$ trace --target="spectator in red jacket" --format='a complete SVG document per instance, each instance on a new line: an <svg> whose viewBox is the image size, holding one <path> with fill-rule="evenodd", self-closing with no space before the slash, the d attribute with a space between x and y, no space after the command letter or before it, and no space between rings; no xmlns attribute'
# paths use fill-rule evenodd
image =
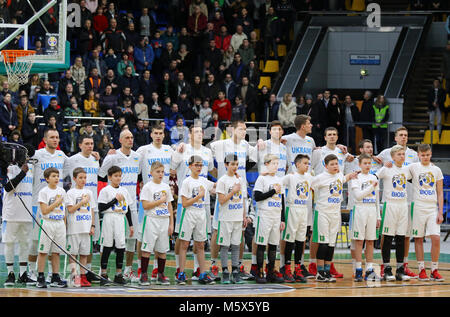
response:
<svg viewBox="0 0 450 317"><path fill-rule="evenodd" d="M93 21L93 26L96 31L101 35L102 35L105 30L108 29L109 25L108 18L104 15L103 14L103 9L102 7L98 7L97 10L97 14L94 16Z"/></svg>
<svg viewBox="0 0 450 317"><path fill-rule="evenodd" d="M219 116L219 120L230 121L232 112L231 109L231 102L227 99L225 98L225 94L223 91L219 91L218 95L218 99L215 100L213 104L212 110L213 112L217 112Z"/></svg>
<svg viewBox="0 0 450 317"><path fill-rule="evenodd" d="M198 35L204 31L206 29L207 25L207 17L201 12L200 7L196 5L194 8L194 12L188 19L188 29L194 36Z"/></svg>
<svg viewBox="0 0 450 317"><path fill-rule="evenodd" d="M222 25L220 28L220 30L219 34L215 36L215 40L216 48L222 50L222 52L228 51L227 50L230 45L232 36L228 33L226 25Z"/></svg>

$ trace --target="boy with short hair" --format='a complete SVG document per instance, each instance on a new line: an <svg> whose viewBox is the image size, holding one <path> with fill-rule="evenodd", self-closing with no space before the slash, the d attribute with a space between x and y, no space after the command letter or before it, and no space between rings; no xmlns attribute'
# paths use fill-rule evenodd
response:
<svg viewBox="0 0 450 317"><path fill-rule="evenodd" d="M92 237L95 231L94 218L94 211L95 207L93 203L95 201L92 196L92 192L85 187L87 180L87 173L82 167L78 167L73 170L73 178L75 186L67 192L66 205L68 213L67 222L67 250L71 255L75 257L79 255L81 264L86 267L87 263L87 257L91 254L92 244ZM87 278L85 268L80 268L81 272L81 277L76 274L76 265L74 260L69 257L71 272L70 284L76 287L88 287L92 285Z"/></svg>
<svg viewBox="0 0 450 317"><path fill-rule="evenodd" d="M98 199L98 207L100 215L103 219L99 240L102 247L101 266L101 274L102 278L100 282L101 287L110 285L107 273L107 267L110 254L115 246L116 258L116 274L114 279L114 283L125 285L127 281L123 278L122 271L126 242L125 243L126 233L126 223L128 220L130 232L128 236L133 236L134 231L130 208L130 204L133 200L129 197L128 190L120 185L122 178L122 171L120 167L114 165L107 170L109 184L100 191Z"/></svg>
<svg viewBox="0 0 450 317"><path fill-rule="evenodd" d="M224 160L225 165L227 169L227 173L220 178L217 182L216 189L217 199L219 203L219 208L217 236L217 243L220 247L220 254L222 266L222 284L228 284L232 283L241 284L243 282L239 273L239 260L240 246L242 239L242 229L246 224L246 201L247 197L246 186L246 182L237 173L239 165L238 156L235 154L228 154ZM231 245L232 273L231 280L228 268L228 251Z"/></svg>
<svg viewBox="0 0 450 317"><path fill-rule="evenodd" d="M341 221L341 214L340 210L342 200L343 184L349 180L356 177L356 172L344 176L340 171L338 157L332 153L324 157L325 171L318 176L314 177L311 187L314 191L316 204L315 206L313 230L313 242L318 243L317 256L317 271L316 280L320 282L336 282L336 278L331 275L330 270L333 257L335 244Z"/></svg>
<svg viewBox="0 0 450 317"><path fill-rule="evenodd" d="M412 177L413 195L411 206L412 232L412 238L414 236L416 256L419 268L419 280L429 280L425 270L423 243L424 236L430 236L432 245L431 248L431 274L430 279L434 281L445 281L438 272L438 264L440 249L440 225L443 221L443 175L441 169L435 165L432 165L430 161L432 156L431 147L427 144L420 144L418 147L418 155L421 163L414 163L408 166L410 172Z"/></svg>
<svg viewBox="0 0 450 317"><path fill-rule="evenodd" d="M173 197L169 185L163 182L165 165L159 161L154 161L151 166L151 173L152 179L145 184L141 192L140 197L145 213L142 227L141 246L141 275L139 284L143 286L151 285L149 284L147 271L151 252L154 252L156 258L158 263L157 284L170 285L169 279L164 275L164 271L166 260L166 254L169 249L169 237L173 232L173 214L172 205Z"/></svg>
<svg viewBox="0 0 450 317"><path fill-rule="evenodd" d="M207 238L206 234L207 228L205 210L205 196L207 191L211 191L214 187L214 183L200 176L203 166L203 157L194 154L189 160L188 164L191 172L190 176L184 179L179 194L182 200L182 212L179 226L178 237L181 243L179 252L180 272L177 276L177 284L185 285L186 277L184 271L186 259L186 253L192 236L196 248L200 271L199 282L203 284L212 284L216 283L207 275L206 268L204 250L204 242Z"/></svg>
<svg viewBox="0 0 450 317"><path fill-rule="evenodd" d="M391 154L394 164L391 168L385 167L381 168L376 174L377 178L383 181L383 207L382 218L380 227L383 239L382 253L384 273L383 279L386 281L409 281L410 277L405 274L405 269L403 265L404 258L405 236L407 234L408 220L408 211L406 186L407 180L411 178L409 170L406 166L402 166L405 160L405 151L401 145L396 145L391 148ZM392 241L395 236L396 252L397 268L395 277L393 276L390 264L390 257Z"/></svg>
<svg viewBox="0 0 450 317"><path fill-rule="evenodd" d="M306 278L302 275L301 262L303 253L303 249L306 238L308 218L308 205L312 195L311 190L311 185L313 177L308 173L309 165L309 156L305 154L298 154L295 159L296 172L283 177L283 184L287 189L287 202L285 220L286 218L286 227L282 234L282 239L287 242L284 251L285 265L280 270L286 282L297 282L306 283ZM294 276L292 276L290 263L293 249L295 252L295 267Z"/></svg>
<svg viewBox="0 0 450 317"><path fill-rule="evenodd" d="M44 177L47 183L47 187L45 187L38 193L38 200L42 214L41 227L39 233L38 252L39 252L37 264L38 264L38 277L36 285L39 288L47 288L44 273L46 258L49 253L52 252L52 266L53 270L50 285L52 287L58 287L60 288L67 287L66 282L62 281L58 273L60 265L60 251L52 241L52 240L64 249L66 244L66 227L64 222L65 214L65 206L64 202L66 194L63 188L58 187L59 179L59 172L57 168L52 167L44 170ZM41 234L44 229L47 234Z"/></svg>
<svg viewBox="0 0 450 317"><path fill-rule="evenodd" d="M267 175L261 175L257 178L253 192L254 198L257 204L257 213L255 237L254 238L257 245L257 260L258 274L256 277L256 282L262 284L267 282L278 283L283 283L284 279L275 273L275 263L277 247L280 240L280 231L284 230L285 226L284 201L284 192L282 187L283 181L280 177L276 176L279 162L279 155L267 154L264 158L264 163L267 169ZM268 270L267 277L264 276L263 267L265 247L268 246Z"/></svg>
<svg viewBox="0 0 450 317"><path fill-rule="evenodd" d="M365 280L376 281L380 279L373 270L373 256L374 240L378 240L378 234L376 229L380 224L380 217L378 200L379 194L378 180L374 175L370 173L372 162L372 157L367 154L361 154L358 159L361 171L355 179L351 181L350 186L355 200L352 212L352 218L350 221L352 225L350 229L352 239L355 243L355 255L356 265L354 282L363 282L362 267L362 252L364 240L366 241L366 265Z"/></svg>

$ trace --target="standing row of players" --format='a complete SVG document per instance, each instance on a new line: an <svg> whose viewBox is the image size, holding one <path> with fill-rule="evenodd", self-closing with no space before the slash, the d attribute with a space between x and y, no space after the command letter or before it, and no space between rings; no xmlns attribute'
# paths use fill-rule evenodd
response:
<svg viewBox="0 0 450 317"><path fill-rule="evenodd" d="M222 262L223 283L254 278L259 282L304 281L312 276L321 281L332 281L342 276L331 263L340 221L343 182L353 178L350 194L355 189L352 236L354 241L355 279L361 280L361 240L373 241L373 215L380 217L379 211L372 212L370 206L377 208L378 200L361 196L361 192L377 193L378 180L362 181L366 174L375 174L396 189L409 188L407 171L396 169L417 161L417 153L407 147L407 129L397 129L395 137L401 151L393 147L374 158L370 141L362 141L360 148L362 155L359 161L346 152L346 147L336 145L338 130L330 128L325 131L326 146L318 148L307 134L311 132L310 117L299 115L295 120L296 132L284 137L279 122L272 122L270 129L271 140L261 141L254 148L245 141L246 125L243 121L232 122L232 138L212 143L210 149L203 146L203 130L195 125L190 128L190 143L181 145L175 150L162 144L163 130L159 125L152 128L152 144L139 148L137 152L132 151L133 135L126 129L120 136L121 148L107 155L100 168L91 137L82 137L79 142L81 152L69 158L57 149L59 138L57 130L48 130L44 137L47 146L34 154L37 163L9 167L4 207L4 228L5 256L9 274L7 282L14 283L14 243L19 242L20 282L34 284L39 274L41 287L46 253L52 253L48 266L51 286L65 286L58 273L60 249L46 240L16 196L21 197L43 223L62 219L49 219L49 215L65 203L67 207L67 250L74 255L80 254L89 271L74 284L86 286L99 281L91 271L92 247L91 237L102 245L102 274L106 273L107 257L116 247L116 282L136 281L146 286L148 261L151 251L155 256L152 278L163 284L169 282L164 275L165 255L168 249L168 236L173 230L179 235L175 247L178 284L186 282L184 271L187 248L192 235L194 239L194 278L205 284L219 279L218 268L219 249ZM404 280L415 275L406 267L410 232L419 241L425 235L432 235L432 278L440 280L437 265L439 254L439 224L442 220L442 174L438 168L423 160L420 167L431 170L415 176L421 187L410 213L396 199L412 199L405 192L397 197L384 195L383 221L383 259L385 279L392 280L387 251L395 235L397 249L397 278ZM62 177L71 176L73 199L62 200L45 192L51 175L43 175L48 168L56 168L58 181L56 186L62 186ZM256 227L252 259L252 274L246 273L242 262L243 247L242 230L251 221ZM248 213L246 172L251 161L258 164L259 176L252 194L258 206ZM215 191L217 195L212 224L211 251L211 267L208 273L202 245L211 229L209 195ZM175 225L170 208L171 192L167 184L171 172L176 173L180 190ZM303 264L304 241L310 228L312 232L309 271ZM140 196L144 212L139 215L136 191L140 174L145 185ZM97 181L108 175L110 185L101 191L97 201ZM282 230L279 274L273 265ZM232 269L230 274L225 262L230 244L232 252ZM412 218L419 223L417 228L403 230L404 215L408 226ZM131 270L137 245L138 255L138 276ZM371 261L367 261L366 277L377 278L371 270ZM262 269L265 249L268 253L267 274ZM289 262L295 249L295 270L293 276ZM207 180L208 172L220 179L216 185ZM422 254L417 242L419 266L424 269ZM125 225L118 226L109 214L116 215ZM381 168L380 164L394 161L394 168ZM371 242L366 243L366 258L370 259ZM66 237L61 235L58 245L66 245ZM433 210L429 218L423 216L424 210ZM89 239L73 238L78 234L88 235ZM396 153L403 153L403 161L395 159ZM368 155L371 161L364 166L364 154ZM78 185L77 179L84 176L86 183ZM125 252L126 256L125 273L121 272ZM423 205L421 198L426 191L428 199ZM313 208L311 188L315 191L315 203ZM98 219L105 214L101 230ZM108 280L105 274L100 282L107 285ZM342 171L353 171L344 177ZM360 220L363 214L372 215ZM361 167L361 174L353 173ZM435 227L430 224L433 215ZM239 226L240 240L236 231ZM76 266L71 262L73 273ZM76 168L83 167L84 173ZM160 184L154 181L161 178Z"/></svg>

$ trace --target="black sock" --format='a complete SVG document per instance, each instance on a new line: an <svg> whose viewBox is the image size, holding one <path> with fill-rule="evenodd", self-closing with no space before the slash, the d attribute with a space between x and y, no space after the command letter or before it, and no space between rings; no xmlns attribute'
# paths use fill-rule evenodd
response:
<svg viewBox="0 0 450 317"><path fill-rule="evenodd" d="M273 271L275 266L276 254L277 246L275 245L269 244L268 247L268 270L269 272Z"/></svg>
<svg viewBox="0 0 450 317"><path fill-rule="evenodd" d="M391 236L384 235L383 238L383 242L382 253L383 263L390 263L390 256L392 243L393 237Z"/></svg>
<svg viewBox="0 0 450 317"><path fill-rule="evenodd" d="M291 263L292 252L294 247L294 243L292 242L286 242L285 251L285 263L286 265L290 265Z"/></svg>
<svg viewBox="0 0 450 317"><path fill-rule="evenodd" d="M38 275L39 278L45 278L44 273L45 272L39 272Z"/></svg>
<svg viewBox="0 0 450 317"><path fill-rule="evenodd" d="M405 236L401 236L397 235L395 236L396 250L396 260L397 264L402 263L403 263L404 259L405 243Z"/></svg>
<svg viewBox="0 0 450 317"><path fill-rule="evenodd" d="M294 256L295 260L295 264L301 264L302 256L303 256L303 252L304 242L302 241L297 241L296 239L295 244L295 254Z"/></svg>
<svg viewBox="0 0 450 317"><path fill-rule="evenodd" d="M142 255L141 260L141 273L147 273L149 261L149 258L147 257L143 257Z"/></svg>
<svg viewBox="0 0 450 317"><path fill-rule="evenodd" d="M165 266L166 260L167 259L164 259L158 258L158 273L164 273Z"/></svg>
<svg viewBox="0 0 450 317"><path fill-rule="evenodd" d="M257 245L257 262L258 270L262 269L263 268L264 260L264 254L266 247L265 245Z"/></svg>
<svg viewBox="0 0 450 317"><path fill-rule="evenodd" d="M125 248L119 249L116 248L116 269L122 269L123 265L124 255L125 252Z"/></svg>

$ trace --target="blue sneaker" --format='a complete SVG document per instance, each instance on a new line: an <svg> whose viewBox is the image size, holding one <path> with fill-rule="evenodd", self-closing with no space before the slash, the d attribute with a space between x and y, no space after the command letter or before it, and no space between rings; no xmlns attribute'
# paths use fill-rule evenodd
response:
<svg viewBox="0 0 450 317"><path fill-rule="evenodd" d="M203 273L201 273L199 278L199 282L202 284L211 284L209 285L215 284L214 280L205 272Z"/></svg>
<svg viewBox="0 0 450 317"><path fill-rule="evenodd" d="M176 281L178 285L185 285L186 283L186 276L184 272L180 272L177 276Z"/></svg>
<svg viewBox="0 0 450 317"><path fill-rule="evenodd" d="M355 272L355 276L354 281L357 282L362 282L363 280L363 275L362 270L360 267L359 269L357 268Z"/></svg>

